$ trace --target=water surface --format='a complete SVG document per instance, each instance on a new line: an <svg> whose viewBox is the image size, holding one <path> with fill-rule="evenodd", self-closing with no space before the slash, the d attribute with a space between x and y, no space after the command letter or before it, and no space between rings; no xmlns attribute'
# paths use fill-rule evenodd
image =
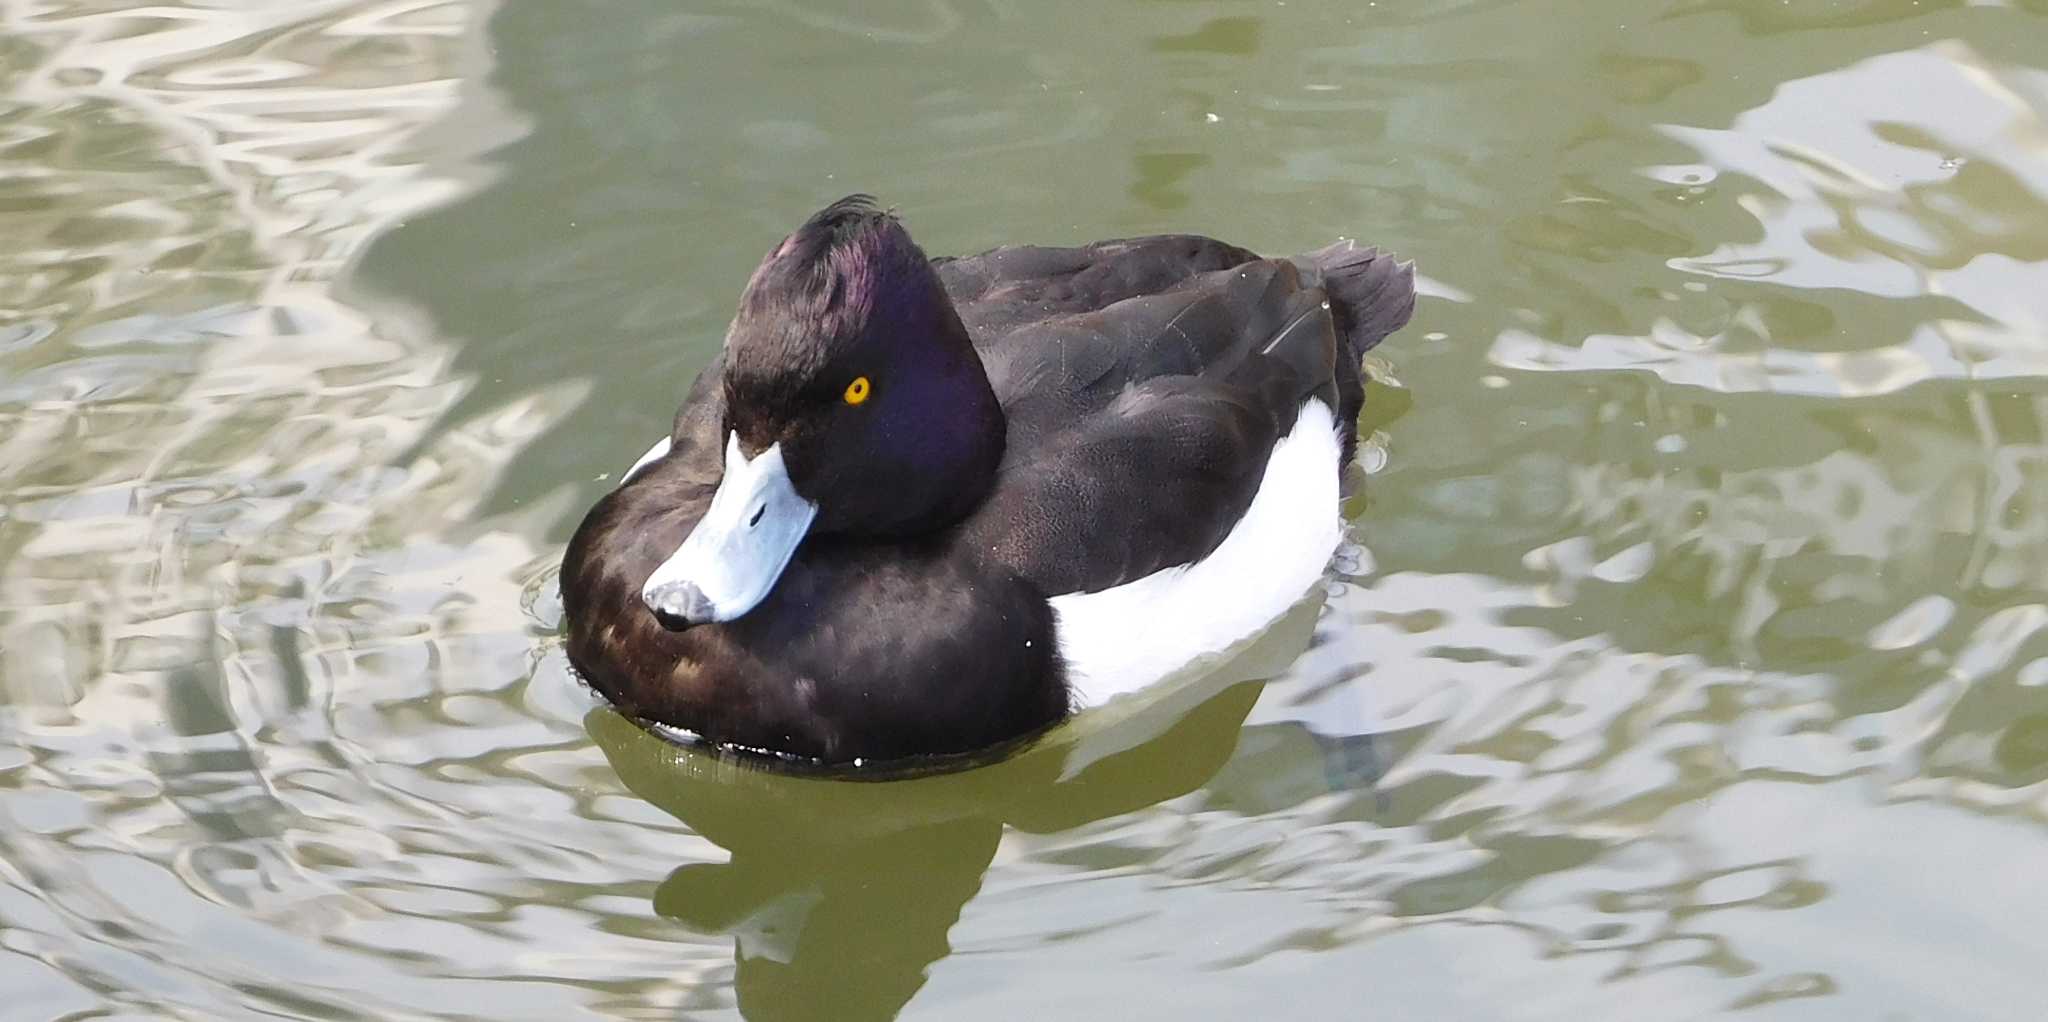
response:
<svg viewBox="0 0 2048 1022"><path fill-rule="evenodd" d="M2033 880L2048 839L2048 6L1957 2L1011 2L537 3L336 0L142 5L0 1L0 984L14 1018L986 1017L1859 1018L2033 1018L2048 987L2048 892ZM1192 229L1278 253L1357 235L1419 260L1427 293L1411 326L1377 352L1355 533L1326 594L1245 661L994 769L894 786L768 778L663 746L596 706L565 669L552 571L576 518L663 429L758 256L811 208L853 189L878 192L934 252Z"/></svg>

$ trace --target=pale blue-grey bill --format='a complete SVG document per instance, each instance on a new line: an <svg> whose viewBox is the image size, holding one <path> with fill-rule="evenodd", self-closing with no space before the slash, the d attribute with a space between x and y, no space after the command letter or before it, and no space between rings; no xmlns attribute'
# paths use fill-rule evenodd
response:
<svg viewBox="0 0 2048 1022"><path fill-rule="evenodd" d="M750 460L742 453L736 434L729 434L724 475L704 516L678 549L651 574L641 592L651 610L693 623L734 621L758 605L782 574L817 514L817 505L799 496L790 481L779 443Z"/></svg>

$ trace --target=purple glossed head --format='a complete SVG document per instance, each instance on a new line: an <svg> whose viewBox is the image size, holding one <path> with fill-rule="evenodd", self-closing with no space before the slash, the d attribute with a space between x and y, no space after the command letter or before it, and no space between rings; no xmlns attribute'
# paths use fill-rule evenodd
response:
<svg viewBox="0 0 2048 1022"><path fill-rule="evenodd" d="M812 533L902 537L945 526L978 503L991 481L1003 449L1004 420L970 339L929 260L896 218L862 194L841 199L815 214L767 255L749 280L726 338L725 424L749 455L779 443L796 491L820 507Z"/></svg>

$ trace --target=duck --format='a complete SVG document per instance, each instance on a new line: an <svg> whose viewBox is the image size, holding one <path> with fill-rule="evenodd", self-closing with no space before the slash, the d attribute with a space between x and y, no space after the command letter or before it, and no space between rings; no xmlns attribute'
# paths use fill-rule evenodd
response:
<svg viewBox="0 0 2048 1022"><path fill-rule="evenodd" d="M744 286L721 348L690 385L668 429L587 512L565 549L559 574L567 658L578 675L626 716L714 746L833 767L901 763L1002 749L1251 637L1316 591L1344 534L1339 483L1354 454L1365 389L1362 356L1408 322L1415 302L1414 266L1352 240L1278 259L1200 235L1156 235L1065 247L1007 245L966 257L927 257L895 211L854 194L820 209L767 252Z"/></svg>

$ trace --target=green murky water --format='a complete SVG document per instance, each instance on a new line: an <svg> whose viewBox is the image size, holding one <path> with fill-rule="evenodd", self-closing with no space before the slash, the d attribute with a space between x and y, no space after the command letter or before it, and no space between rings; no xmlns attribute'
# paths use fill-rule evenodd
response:
<svg viewBox="0 0 2048 1022"><path fill-rule="evenodd" d="M2048 491L2048 8L2038 1L1276 2L513 3L343 0L173 4L0 0L0 985L9 1018L868 1018L1222 1017L2035 1019L2048 985ZM1237 665L996 768L907 784L850 785L767 777L675 753L596 708L564 668L551 570L579 513L662 429L759 253L812 206L859 188L897 205L933 252L1187 228L1282 252L1356 234L1418 259L1428 279L1414 325L1381 349L1355 547L1334 567L1329 596Z"/></svg>

